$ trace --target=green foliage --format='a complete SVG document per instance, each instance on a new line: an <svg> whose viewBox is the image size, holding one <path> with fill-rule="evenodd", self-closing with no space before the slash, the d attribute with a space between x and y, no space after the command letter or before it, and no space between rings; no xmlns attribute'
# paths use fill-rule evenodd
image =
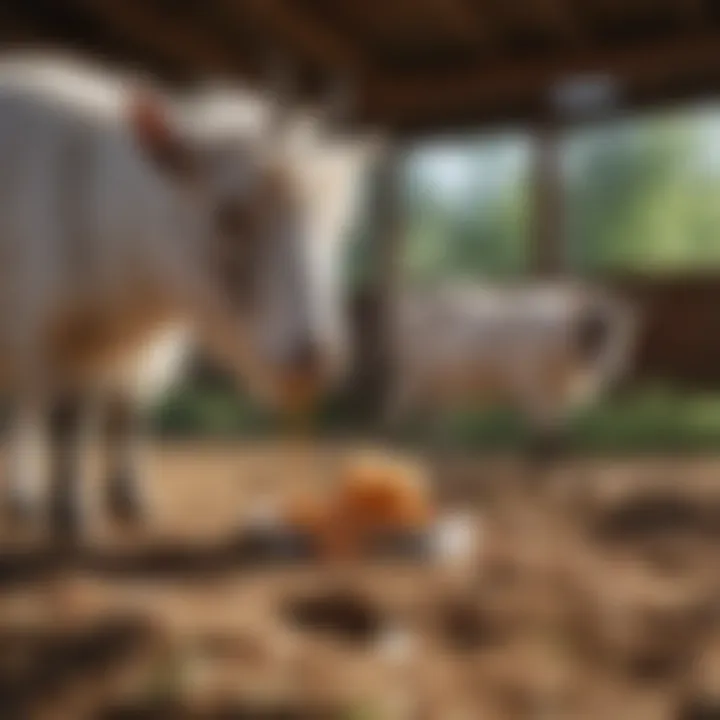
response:
<svg viewBox="0 0 720 720"><path fill-rule="evenodd" d="M587 412L573 424L570 442L581 449L607 451L630 450L634 451L663 449L670 451L701 450L718 450L720 446L720 397L716 394L689 394L661 387L647 388L621 400L608 401Z"/></svg>
<svg viewBox="0 0 720 720"><path fill-rule="evenodd" d="M705 153L714 136L700 133L697 118L666 117L640 123L621 123L611 127L580 134L570 139L566 153L569 259L572 267L583 271L610 270L630 268L642 271L668 271L720 264L720 244L716 240L720 209L716 199L720 190L720 180L707 165Z"/></svg>
<svg viewBox="0 0 720 720"><path fill-rule="evenodd" d="M639 388L630 395L610 399L580 414L569 424L568 446L578 451L604 452L665 450L669 451L720 450L720 394L689 394L662 387ZM234 438L271 434L279 429L278 422L229 390L223 393L200 387L187 387L179 390L160 408L156 417L158 430L162 435L174 437L193 437ZM508 410L488 410L461 414L450 419L440 432L449 445L464 450L509 450L524 446L530 439L530 430L520 417ZM358 428L351 409L330 403L315 424L324 435L352 434ZM422 443L430 437L424 423L410 421L400 432L403 442L413 444Z"/></svg>
<svg viewBox="0 0 720 720"><path fill-rule="evenodd" d="M527 145L512 139L499 141L489 146L483 143L470 144L459 151L448 151L450 160L443 160L443 152L435 149L427 159L422 157L408 163L406 201L408 222L404 268L408 275L417 279L430 279L448 275L488 275L500 277L518 275L525 267L527 235L526 195Z"/></svg>
<svg viewBox="0 0 720 720"><path fill-rule="evenodd" d="M193 385L180 387L166 399L155 414L155 427L160 435L176 437L204 436L218 438L260 434L265 433L272 429L272 420L246 398L240 397L228 383L227 387L214 383L212 385L197 383Z"/></svg>

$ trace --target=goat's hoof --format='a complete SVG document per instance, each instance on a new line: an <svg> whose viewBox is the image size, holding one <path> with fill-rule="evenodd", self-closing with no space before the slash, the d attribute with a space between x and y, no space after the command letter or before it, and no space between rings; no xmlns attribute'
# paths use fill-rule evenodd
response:
<svg viewBox="0 0 720 720"><path fill-rule="evenodd" d="M111 518L120 523L130 525L140 524L145 518L145 506L135 483L128 482L122 479L115 479L108 482L107 497L107 509Z"/></svg>

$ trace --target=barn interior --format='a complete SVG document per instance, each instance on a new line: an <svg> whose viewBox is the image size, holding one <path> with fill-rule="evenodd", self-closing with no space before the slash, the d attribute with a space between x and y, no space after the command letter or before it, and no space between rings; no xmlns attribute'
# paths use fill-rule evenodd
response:
<svg viewBox="0 0 720 720"><path fill-rule="evenodd" d="M402 281L408 240L408 163L431 144L450 143L476 163L467 143L509 132L526 148L522 281L582 275L569 261L573 191L563 164L566 140L575 133L707 107L718 124L720 5L713 0L218 0L4 0L0 9L0 48L4 51L31 48L68 50L109 66L136 68L180 89L218 78L272 91L278 68L292 76L293 98L313 103L340 85L349 95L345 121L352 132L382 131L389 144L369 183L364 279L357 289L358 368L342 406L313 437L288 437L253 413L215 435L196 424L231 393L213 369L200 365L194 381L213 392L194 409L182 394L161 411L153 465L157 515L141 531L95 527L86 546L68 549L3 524L0 539L0 707L8 717L111 718L424 718L694 720L720 717L720 587L717 576L720 523L720 426L703 395L686 425L655 419L681 412L655 398L605 414L597 448L540 462L492 439L440 451L412 438L409 452L427 462L439 512L463 511L479 532L477 555L458 571L431 563L388 562L341 565L258 559L240 540L241 517L258 502L298 491L325 492L342 456L378 439L376 421L385 383L389 308ZM647 273L645 265L598 268L593 276L639 303L643 320L630 383L711 392L720 380L720 283L716 265L703 259Z"/></svg>
<svg viewBox="0 0 720 720"><path fill-rule="evenodd" d="M220 77L264 88L277 82L278 71L289 75L294 99L319 103L339 85L347 95L346 123L380 130L392 138L395 152L388 152L376 183L379 206L375 208L376 276L390 284L387 268L399 264L388 258L401 252L402 197L400 163L421 141L512 128L532 137L533 159L530 223L532 270L536 275L563 272L565 229L559 141L573 126L598 124L623 114L636 116L713 100L720 74L715 52L718 12L713 2L669 0L663 3L553 0L511 3L425 0L411 11L403 4L316 1L284 2L213 0L204 4L156 0L140 4L109 0L55 2L8 0L2 8L3 47L50 47L76 51L109 64L143 69L179 87ZM641 278L621 279L651 307L646 342L639 361L640 373L671 375L689 383L716 381L720 351L708 339L717 335L706 298L716 293L712 279L694 271L691 277L649 283ZM667 306L686 306L691 322L678 323L668 319Z"/></svg>

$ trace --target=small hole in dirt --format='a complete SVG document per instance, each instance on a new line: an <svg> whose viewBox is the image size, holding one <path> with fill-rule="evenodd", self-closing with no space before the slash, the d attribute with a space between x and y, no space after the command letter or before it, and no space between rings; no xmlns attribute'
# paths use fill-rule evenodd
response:
<svg viewBox="0 0 720 720"><path fill-rule="evenodd" d="M613 509L600 518L595 530L600 540L611 541L634 540L652 537L667 537L668 533L682 533L689 532L702 535L716 536L720 528L720 515L714 506L706 506L669 494L659 494L655 496L633 498L618 507Z"/></svg>
<svg viewBox="0 0 720 720"><path fill-rule="evenodd" d="M639 682L658 682L666 680L679 672L682 663L682 659L665 653L644 653L633 659L629 664L628 670L631 676Z"/></svg>
<svg viewBox="0 0 720 720"><path fill-rule="evenodd" d="M713 698L697 697L693 697L686 701L680 708L677 716L677 720L720 720L720 697Z"/></svg>
<svg viewBox="0 0 720 720"><path fill-rule="evenodd" d="M497 640L498 632L493 627L489 620L478 608L467 602L454 602L442 609L441 626L444 637L454 650L467 652L491 644Z"/></svg>
<svg viewBox="0 0 720 720"><path fill-rule="evenodd" d="M287 603L283 612L293 624L304 629L331 634L352 642L370 642L378 637L383 627L383 622L380 611L366 598L352 591L336 591L320 595L295 599Z"/></svg>

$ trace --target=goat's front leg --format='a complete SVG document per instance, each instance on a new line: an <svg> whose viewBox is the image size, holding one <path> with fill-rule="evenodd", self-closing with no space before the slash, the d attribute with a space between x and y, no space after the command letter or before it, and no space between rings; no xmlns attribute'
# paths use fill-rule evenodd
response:
<svg viewBox="0 0 720 720"><path fill-rule="evenodd" d="M92 405L89 397L79 393L67 393L56 398L50 409L49 416L50 446L50 522L53 533L63 538L72 539L79 535L84 525L85 479L87 475L86 449Z"/></svg>
<svg viewBox="0 0 720 720"><path fill-rule="evenodd" d="M104 426L106 458L107 462L106 501L108 512L115 520L124 523L134 523L143 519L145 506L142 488L144 438L143 425L144 416L135 399L128 394L116 393L107 399L105 409L105 422Z"/></svg>
<svg viewBox="0 0 720 720"><path fill-rule="evenodd" d="M45 482L46 421L45 406L36 398L21 398L14 407L9 420L6 461L5 508L10 521L14 523L25 523L37 517Z"/></svg>

